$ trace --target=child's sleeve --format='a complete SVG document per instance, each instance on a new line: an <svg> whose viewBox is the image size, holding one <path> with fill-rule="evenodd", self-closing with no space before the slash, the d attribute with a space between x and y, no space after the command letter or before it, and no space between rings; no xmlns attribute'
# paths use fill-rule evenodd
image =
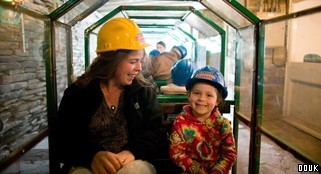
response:
<svg viewBox="0 0 321 174"><path fill-rule="evenodd" d="M220 147L220 157L218 160L218 161L213 168L212 171L213 174L228 174L236 160L237 152L236 152L234 136L233 137L232 129L231 125L227 119L222 126L226 128L222 129L223 130L224 130L223 134L225 134L225 136L222 140Z"/></svg>
<svg viewBox="0 0 321 174"><path fill-rule="evenodd" d="M178 116L175 121L173 125L172 130L170 136L170 141L169 154L174 163L182 168L185 173L195 173L199 170L200 166L200 164L196 161L192 160L191 156L192 155L187 152L186 153L187 144L184 138L184 136L181 127L181 123L185 121L181 119Z"/></svg>

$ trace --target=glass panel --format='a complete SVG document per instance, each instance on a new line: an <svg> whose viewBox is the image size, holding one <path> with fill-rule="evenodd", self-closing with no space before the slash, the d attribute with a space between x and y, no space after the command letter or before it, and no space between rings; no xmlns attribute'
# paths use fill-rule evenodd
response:
<svg viewBox="0 0 321 174"><path fill-rule="evenodd" d="M303 1L293 1L291 4L291 11L292 13L300 11L309 9L315 7L317 7L321 5L321 1L310 0L307 0Z"/></svg>
<svg viewBox="0 0 321 174"><path fill-rule="evenodd" d="M0 73L0 118L4 125L3 130L0 130L0 145L1 149L0 162L12 155L12 152L21 150L28 143L47 130L46 75L46 70L45 61L43 55L46 47L44 41L45 26L44 22L22 13L4 8L0 7Z"/></svg>
<svg viewBox="0 0 321 174"><path fill-rule="evenodd" d="M321 117L319 109L321 105L321 41L321 19L321 12L319 12L272 23L263 25L265 28L265 35L266 41L264 59L264 70L263 95L261 98L263 104L262 109L262 129L301 155L315 163L321 164ZM304 140L304 145L301 141Z"/></svg>
<svg viewBox="0 0 321 174"><path fill-rule="evenodd" d="M11 5L16 7L17 9L21 7L24 9L27 9L38 14L44 15L48 15L50 10L54 10L56 8L57 4L49 1L38 1L37 3L33 3L33 1L23 0L1 0L0 2L3 3L10 3ZM61 6L64 3L60 3Z"/></svg>
<svg viewBox="0 0 321 174"><path fill-rule="evenodd" d="M95 58L97 57L96 51L95 51L97 47L97 38L95 34L90 34L90 46L89 44L90 48L90 65L91 63L94 59ZM81 75L80 72L79 75Z"/></svg>
<svg viewBox="0 0 321 174"><path fill-rule="evenodd" d="M63 23L67 23L66 24L70 22L75 18L80 15L86 10L90 8L90 7L95 5L95 4L99 2L98 0L84 0L76 6L71 9L71 10L67 12L57 20Z"/></svg>
<svg viewBox="0 0 321 174"><path fill-rule="evenodd" d="M64 26L57 24L55 26L55 38L54 36L55 42L55 49L56 64L56 68L57 88L57 102L59 106L59 104L62 98L64 90L65 90L68 85L68 81L67 66L68 65L67 60L67 46L69 37L67 34L67 30Z"/></svg>
<svg viewBox="0 0 321 174"><path fill-rule="evenodd" d="M206 65L211 65L221 70L221 62L222 40L221 36L216 29L211 26L198 16L193 13L186 17L185 22L189 23L193 27L193 31L198 33L197 40L198 46L197 44L196 58L195 63L196 61L196 67L200 67ZM227 33L229 42L228 40L226 47L228 52L225 56L225 61L224 59L225 66L225 70L224 75L225 73L226 84L228 88L229 94L227 99L234 99L234 79L235 69L234 71L235 63L235 50L236 30L231 27L228 27L228 25L223 25L227 30L225 30L232 33Z"/></svg>
<svg viewBox="0 0 321 174"><path fill-rule="evenodd" d="M214 37L204 38L200 38L198 41L198 57L197 55L198 60L202 59L202 61L197 61L197 67L199 68L206 65L210 65L213 66L219 70L220 70L221 54L221 38L219 34L218 36Z"/></svg>
<svg viewBox="0 0 321 174"><path fill-rule="evenodd" d="M227 40L226 49L227 51L225 55L225 72L224 77L225 75L225 80L228 92L228 96L227 96L226 100L234 100L234 96L235 76L235 66L236 54L236 50L237 42L235 42L237 39L237 30L230 26L227 26L226 29Z"/></svg>
<svg viewBox="0 0 321 174"><path fill-rule="evenodd" d="M149 33L145 33L143 34L145 39L147 43L151 44L151 46L146 48L148 50L150 50L148 52L155 48L157 42L163 40L164 42L166 41L166 51L169 51L171 47L169 46L172 44L167 44L168 43L172 43L176 42L170 35L169 33L165 34L166 35L162 34L155 34ZM154 43L156 44L153 44Z"/></svg>
<svg viewBox="0 0 321 174"><path fill-rule="evenodd" d="M219 35L219 33L211 26L202 19L194 14L193 12L186 17L185 22L186 22L194 28L195 28L204 35L206 36L206 37Z"/></svg>
<svg viewBox="0 0 321 174"><path fill-rule="evenodd" d="M136 16L143 17L163 18L164 17L182 17L189 11L172 11L166 10L166 7L162 7L165 9L163 10L149 10L145 11L139 10L127 10L125 11L129 18L132 18Z"/></svg>
<svg viewBox="0 0 321 174"><path fill-rule="evenodd" d="M184 39L183 38L187 37L185 36L180 32L176 30L174 30L168 33L168 35L172 38L173 42L168 43L168 45L170 48L170 49L175 45L179 45L184 42Z"/></svg>
<svg viewBox="0 0 321 174"><path fill-rule="evenodd" d="M144 26L140 27L140 28L143 33L149 33L160 34L164 34L169 32L173 29L169 28L159 28L145 27Z"/></svg>
<svg viewBox="0 0 321 174"><path fill-rule="evenodd" d="M221 69L221 64L222 39L220 35L219 35L212 37L208 37L200 36L197 41L198 45L197 50L197 57L196 55L197 60L195 60L196 67L200 67L206 65L211 65L217 68L217 69ZM227 30L229 36L226 47L227 46L224 63L225 63L225 70L224 75L226 84L228 91L228 95L227 100L234 100L234 93L235 71L235 53L236 47L235 43L236 37L236 31L233 27L228 27Z"/></svg>
<svg viewBox="0 0 321 174"><path fill-rule="evenodd" d="M260 160L259 173L290 173L294 174L307 173L305 172L298 172L298 168L299 164L304 164L305 162L298 159L286 149L285 149L281 147L265 135L261 135L260 154ZM317 173L315 172L306 172L309 173Z"/></svg>
<svg viewBox="0 0 321 174"><path fill-rule="evenodd" d="M251 12L261 19L269 19L273 18L287 14L287 8L289 8L288 4L291 4L296 2L300 2L301 1L297 1L277 0L270 0L272 1L262 0L255 1L253 0L241 0L237 1L240 3L244 6ZM310 0L316 2L318 1L312 0Z"/></svg>
<svg viewBox="0 0 321 174"><path fill-rule="evenodd" d="M182 6L188 7L192 6L193 7L197 10L204 9L206 8L201 4L199 2L193 1L178 1L176 0L174 4L173 1L173 0L164 1L154 0L143 1L127 0L121 0L123 1L115 0L109 0L106 4L98 9L98 13L99 12L104 15L108 14L111 11L116 8L120 6L159 6L163 7L165 12L161 12L162 14L163 15L168 12L169 15L172 15L172 12L168 11L166 12L166 8L167 6L171 6L184 7ZM160 13L157 11L152 15L157 15ZM141 11L139 13L138 13L139 16L141 12L144 12L141 14L144 14L146 12ZM136 15L136 12L134 12Z"/></svg>
<svg viewBox="0 0 321 174"><path fill-rule="evenodd" d="M241 122L239 122L238 129L238 135L237 140L238 138L238 143L237 150L238 148L237 154L238 158L237 159L237 174L244 174L249 173L248 170L249 164L249 160L250 152L249 154L250 138L250 129L248 126ZM234 127L233 129L235 129Z"/></svg>
<svg viewBox="0 0 321 174"><path fill-rule="evenodd" d="M243 28L243 27L252 25L252 23L230 6L228 5L226 1L220 0L214 0L216 1L210 0L205 0L201 2L209 9L214 12L228 23L234 27L237 28Z"/></svg>
<svg viewBox="0 0 321 174"><path fill-rule="evenodd" d="M178 44L182 44L184 43L194 41L187 36L189 35L184 34L184 33L177 29L170 32L170 33L176 36L174 37L177 37L178 41L178 43L173 44L173 46Z"/></svg>
<svg viewBox="0 0 321 174"><path fill-rule="evenodd" d="M167 48L168 52L174 45L179 45L190 41L190 38L176 28L182 25L181 19L190 11L169 11L164 7L165 10L149 10L145 11L137 10L128 10L124 11L126 15L137 23L143 32L144 36L147 41L151 43L156 43L151 46L151 48L146 48L147 52L151 51L159 40L167 41Z"/></svg>
<svg viewBox="0 0 321 174"><path fill-rule="evenodd" d="M64 4L66 5L68 3L73 3L78 1L80 0L54 0L56 1L51 2L53 1L49 2L51 1L45 1L46 3L53 4L53 8L50 8L50 13L52 12L63 5ZM91 4L91 5L100 1L101 0L91 0L93 1L88 0L84 0L82 3L82 7L84 4L85 3ZM80 9L78 6L77 8L81 11L87 10L83 8L84 9ZM91 6L87 5L87 8Z"/></svg>
<svg viewBox="0 0 321 174"><path fill-rule="evenodd" d="M72 28L72 36L73 56L72 61L73 75L74 79L84 73L85 69L85 61L84 56L85 52L84 50L85 46L84 39L84 31L90 26L94 23L98 21L102 16L96 12L95 12L90 15L80 22L76 23ZM96 51L95 53L97 43L96 39L97 35L98 32L102 25L101 25L91 32L89 35L90 42L89 43L89 52L90 50L89 56L90 58L89 63L91 63L92 59L96 57ZM118 14L121 15L123 14Z"/></svg>
<svg viewBox="0 0 321 174"><path fill-rule="evenodd" d="M133 19L133 21L134 21L139 25L148 25L146 24L151 25L170 25L174 26L178 20L176 19L155 19L151 20L141 19Z"/></svg>
<svg viewBox="0 0 321 174"><path fill-rule="evenodd" d="M207 9L203 9L205 10L201 10L199 11L200 13L208 18L216 24L222 28L223 28L228 25L225 21L220 18L215 14L211 11Z"/></svg>
<svg viewBox="0 0 321 174"><path fill-rule="evenodd" d="M275 0L267 1L259 0L261 1L244 0L247 1L242 3L242 4L247 6L247 9L257 16L258 18L263 19L269 19L284 15L287 13L287 2L289 2L290 1L284 0ZM292 3L295 1L290 2Z"/></svg>
<svg viewBox="0 0 321 174"><path fill-rule="evenodd" d="M249 121L251 117L252 101L253 95L252 96L253 88L253 74L255 55L255 43L256 39L254 35L254 26L239 31L237 32L238 42L236 46L237 53L236 56L236 67L235 74L236 78L235 87L236 99L235 99L237 107L236 108L236 112L243 117Z"/></svg>
<svg viewBox="0 0 321 174"><path fill-rule="evenodd" d="M172 29L164 28L144 28L140 27L146 41L155 39L157 40L161 40L167 35L168 35L169 31L170 33Z"/></svg>

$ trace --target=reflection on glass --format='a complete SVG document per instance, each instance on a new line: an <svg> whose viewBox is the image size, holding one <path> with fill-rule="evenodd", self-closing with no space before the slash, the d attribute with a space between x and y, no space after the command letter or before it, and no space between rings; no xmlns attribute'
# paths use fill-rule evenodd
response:
<svg viewBox="0 0 321 174"><path fill-rule="evenodd" d="M0 59L0 118L4 126L0 136L0 145L1 149L0 162L10 157L20 149L23 149L26 143L28 143L44 132L47 128L47 114L46 81L46 69L44 55L46 52L46 44L44 41L45 26L44 22L23 13L0 7L0 29L1 40L0 49L1 50Z"/></svg>
<svg viewBox="0 0 321 174"><path fill-rule="evenodd" d="M262 111L262 128L274 137L310 160L319 163L321 162L321 127L321 122L319 109L321 105L321 47L320 41L321 39L320 22L321 13L315 13L308 15L264 25L265 31L266 44L264 58L264 78L262 102L263 102ZM301 143L304 139L304 145Z"/></svg>

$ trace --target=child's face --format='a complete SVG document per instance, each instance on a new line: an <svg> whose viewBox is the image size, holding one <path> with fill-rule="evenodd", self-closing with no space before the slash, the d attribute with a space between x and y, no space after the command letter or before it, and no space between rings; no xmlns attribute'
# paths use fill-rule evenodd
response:
<svg viewBox="0 0 321 174"><path fill-rule="evenodd" d="M193 87L190 92L188 98L189 103L191 106L193 110L193 115L202 121L209 117L212 111L218 104L218 92L216 88L206 83L198 83L193 86Z"/></svg>

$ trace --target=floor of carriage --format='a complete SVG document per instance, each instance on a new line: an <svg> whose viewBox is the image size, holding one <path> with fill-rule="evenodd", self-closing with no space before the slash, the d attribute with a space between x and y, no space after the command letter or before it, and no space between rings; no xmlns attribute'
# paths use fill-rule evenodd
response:
<svg viewBox="0 0 321 174"><path fill-rule="evenodd" d="M275 173L282 174L293 174L298 173L298 164L303 163L287 151L281 148L266 136L262 135L261 147L260 164L260 173L265 174ZM19 160L0 173L4 174L44 174L49 173L49 167L48 144L48 138L45 138L33 148L22 156ZM238 149L237 174L248 174L248 161L250 132L248 127L240 123L239 128Z"/></svg>

